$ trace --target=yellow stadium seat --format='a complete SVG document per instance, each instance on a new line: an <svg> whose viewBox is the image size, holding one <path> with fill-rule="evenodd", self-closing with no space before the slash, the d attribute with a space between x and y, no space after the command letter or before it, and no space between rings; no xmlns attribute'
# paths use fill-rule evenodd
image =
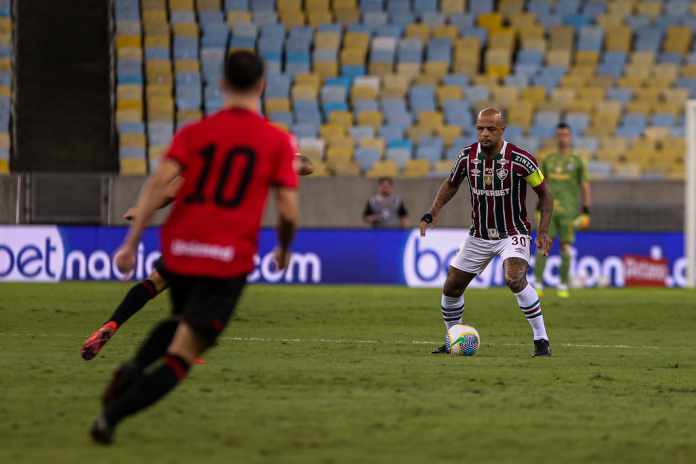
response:
<svg viewBox="0 0 696 464"><path fill-rule="evenodd" d="M295 76L293 82L296 85L306 85L314 87L318 89L322 82L321 78L318 74L312 73L300 73Z"/></svg>
<svg viewBox="0 0 696 464"><path fill-rule="evenodd" d="M314 162L322 160L325 145L325 141L322 139L299 139L299 149L301 154L308 157Z"/></svg>
<svg viewBox="0 0 696 464"><path fill-rule="evenodd" d="M169 7L171 11L193 11L194 7L194 3L193 0L169 0Z"/></svg>
<svg viewBox="0 0 696 464"><path fill-rule="evenodd" d="M447 176L451 171L453 166L453 162L449 160L441 160L434 163L433 169L433 173L437 174L441 176Z"/></svg>
<svg viewBox="0 0 696 464"><path fill-rule="evenodd" d="M497 79L501 79L509 75L511 70L509 64L491 64L486 66L486 72L487 76Z"/></svg>
<svg viewBox="0 0 696 464"><path fill-rule="evenodd" d="M520 101L508 108L506 117L509 124L520 127L526 130L530 128L533 118L533 104L529 101Z"/></svg>
<svg viewBox="0 0 696 464"><path fill-rule="evenodd" d="M583 100L589 100L597 103L603 100L605 95L605 89L598 87L581 87L577 89L577 98Z"/></svg>
<svg viewBox="0 0 696 464"><path fill-rule="evenodd" d="M292 11L302 11L302 0L276 0L276 7L279 12Z"/></svg>
<svg viewBox="0 0 696 464"><path fill-rule="evenodd" d="M291 109L290 101L286 98L268 98L264 100L265 113L268 114L275 112L289 112Z"/></svg>
<svg viewBox="0 0 696 464"><path fill-rule="evenodd" d="M692 32L690 28L685 26L673 26L668 27L666 36L663 45L663 51L670 53L675 53L684 54L688 52L692 37Z"/></svg>
<svg viewBox="0 0 696 464"><path fill-rule="evenodd" d="M313 161L313 172L308 176L313 177L327 177L331 175L327 165L322 161Z"/></svg>
<svg viewBox="0 0 696 464"><path fill-rule="evenodd" d="M164 36L158 35L156 36L146 36L145 39L145 45L144 43L145 48L161 48L170 49L170 39L168 35Z"/></svg>
<svg viewBox="0 0 696 464"><path fill-rule="evenodd" d="M424 137L428 137L434 135L434 130L429 127L425 127L418 125L414 125L409 127L406 131L408 137L412 142L417 143L421 141Z"/></svg>
<svg viewBox="0 0 696 464"><path fill-rule="evenodd" d="M344 35L343 42L343 47L347 49L352 48L356 48L366 50L368 49L370 37L369 34L360 32L348 32Z"/></svg>
<svg viewBox="0 0 696 464"><path fill-rule="evenodd" d="M332 6L334 9L338 9L345 8L353 9L357 8L357 0L332 0Z"/></svg>
<svg viewBox="0 0 696 464"><path fill-rule="evenodd" d="M564 49L553 49L547 52L546 59L546 65L551 66L569 67L570 63L570 57L571 55L569 51Z"/></svg>
<svg viewBox="0 0 696 464"><path fill-rule="evenodd" d="M549 42L552 50L564 50L568 51L572 49L574 45L574 28L567 26L555 26L550 28L549 33Z"/></svg>
<svg viewBox="0 0 696 464"><path fill-rule="evenodd" d="M520 97L521 99L531 103L531 104L536 105L546 100L546 89L541 86L531 86L525 88L521 90Z"/></svg>
<svg viewBox="0 0 696 464"><path fill-rule="evenodd" d="M327 163L328 168L332 175L342 177L352 176L356 176L360 175L360 170L357 164L351 161L347 162L342 162L338 163L336 162Z"/></svg>
<svg viewBox="0 0 696 464"><path fill-rule="evenodd" d="M418 178L427 176L429 174L431 166L429 161L425 159L412 159L407 161L402 172L401 171L401 176L411 178Z"/></svg>
<svg viewBox="0 0 696 464"><path fill-rule="evenodd" d="M337 22L345 26L356 23L360 20L360 11L356 8L339 8L334 10L334 14Z"/></svg>
<svg viewBox="0 0 696 464"><path fill-rule="evenodd" d="M200 11L213 11L218 12L220 9L220 4L219 0L197 0L196 3L197 9Z"/></svg>
<svg viewBox="0 0 696 464"><path fill-rule="evenodd" d="M116 110L116 120L117 124L123 123L136 122L143 122L143 116L142 111L132 110Z"/></svg>
<svg viewBox="0 0 696 464"><path fill-rule="evenodd" d="M166 9L145 9L142 14L143 24L147 26L149 24L164 23L168 24L167 12Z"/></svg>
<svg viewBox="0 0 696 464"><path fill-rule="evenodd" d="M510 86L497 86L489 89L490 91L490 97L496 104L501 106L504 108L509 108L515 104L516 104L520 97L520 92L518 87Z"/></svg>
<svg viewBox="0 0 696 464"><path fill-rule="evenodd" d="M9 86L7 85L0 85L0 97L7 97L11 96L11 90Z"/></svg>
<svg viewBox="0 0 696 464"><path fill-rule="evenodd" d="M120 110L133 110L142 111L143 107L143 103L142 100L132 100L118 99L116 107L117 111Z"/></svg>
<svg viewBox="0 0 696 464"><path fill-rule="evenodd" d="M641 113L648 116L652 113L655 106L655 102L645 101L637 101L633 100L635 101L628 102L626 106L626 111L628 112Z"/></svg>
<svg viewBox="0 0 696 464"><path fill-rule="evenodd" d="M143 0L141 1L143 11L151 10L155 10L166 11L167 5L165 0Z"/></svg>
<svg viewBox="0 0 696 464"><path fill-rule="evenodd" d="M589 51L578 51L575 56L575 63L582 65L596 65L599 60L599 52Z"/></svg>
<svg viewBox="0 0 696 464"><path fill-rule="evenodd" d="M252 21L251 13L249 11L233 10L227 13L227 22L230 27L234 27L237 23L251 23Z"/></svg>
<svg viewBox="0 0 696 464"><path fill-rule="evenodd" d="M500 0L498 7L498 10L502 15L505 19L509 20L522 13L524 9L524 0Z"/></svg>
<svg viewBox="0 0 696 464"><path fill-rule="evenodd" d="M501 14L497 13L486 13L479 15L477 22L479 27L481 27L487 30L489 34L499 30L503 27L503 18Z"/></svg>
<svg viewBox="0 0 696 464"><path fill-rule="evenodd" d="M393 65L389 63L370 62L369 67L369 73L370 75L382 77L393 72Z"/></svg>
<svg viewBox="0 0 696 464"><path fill-rule="evenodd" d="M380 160L375 163L370 170L366 174L368 178L393 177L397 177L399 169L395 162L391 160Z"/></svg>
<svg viewBox="0 0 696 464"><path fill-rule="evenodd" d="M630 63L645 66L650 66L654 65L655 61L655 53L648 51L638 51L632 53L631 56Z"/></svg>
<svg viewBox="0 0 696 464"><path fill-rule="evenodd" d="M9 173L9 160L5 159L0 159L0 173L5 174Z"/></svg>
<svg viewBox="0 0 696 464"><path fill-rule="evenodd" d="M174 65L176 73L200 73L200 64L199 60L195 59L178 59L180 60L175 60Z"/></svg>
<svg viewBox="0 0 696 464"><path fill-rule="evenodd" d="M433 131L439 130L444 126L444 121L442 113L435 111L423 111L418 114L418 125L423 128Z"/></svg>
<svg viewBox="0 0 696 464"><path fill-rule="evenodd" d="M377 98L378 93L376 89L372 87L363 85L356 85L351 88L351 101L356 102L356 101L373 100Z"/></svg>
<svg viewBox="0 0 696 464"><path fill-rule="evenodd" d="M421 23L412 23L407 26L405 36L409 38L416 38L420 39L423 43L427 43L430 37L430 28L427 24Z"/></svg>
<svg viewBox="0 0 696 464"><path fill-rule="evenodd" d="M424 65L423 70L427 75L435 77L438 80L442 78L449 73L449 62L426 62Z"/></svg>
<svg viewBox="0 0 696 464"><path fill-rule="evenodd" d="M347 129L353 126L353 114L348 111L333 111L329 116L328 120L329 124L341 126Z"/></svg>
<svg viewBox="0 0 696 464"><path fill-rule="evenodd" d="M341 163L350 162L353 157L353 148L348 146L337 146L331 145L327 150L326 155L326 159L328 163Z"/></svg>
<svg viewBox="0 0 696 464"><path fill-rule="evenodd" d="M307 10L308 12L308 24L313 27L317 27L323 24L332 24L334 21L333 15L328 11Z"/></svg>
<svg viewBox="0 0 696 464"><path fill-rule="evenodd" d="M435 38L448 38L454 42L457 38L459 34L459 31L456 26L443 24L435 27L432 32L432 36Z"/></svg>
<svg viewBox="0 0 696 464"><path fill-rule="evenodd" d="M385 97L395 97L404 96L409 88L410 80L406 75L398 74L388 74L382 77L383 92L382 92Z"/></svg>
<svg viewBox="0 0 696 464"><path fill-rule="evenodd" d="M442 78L441 76L437 76L432 74L419 74L412 81L411 85L423 85L430 86L434 87L438 85Z"/></svg>
<svg viewBox="0 0 696 464"><path fill-rule="evenodd" d="M383 120L383 113L376 111L363 111L358 114L357 119L359 125L364 126L371 126L376 132L382 126Z"/></svg>
<svg viewBox="0 0 696 464"><path fill-rule="evenodd" d="M441 11L444 15L448 16L464 12L466 8L466 0L440 0L440 5Z"/></svg>
<svg viewBox="0 0 696 464"><path fill-rule="evenodd" d="M568 104L575 99L576 91L574 88L565 88L561 87L553 90L551 97L552 101L558 102L563 106Z"/></svg>
<svg viewBox="0 0 696 464"><path fill-rule="evenodd" d="M121 35L116 37L116 45L117 49L128 48L128 49L135 48L139 48L141 45L141 36L130 36L132 35L125 36Z"/></svg>
<svg viewBox="0 0 696 464"><path fill-rule="evenodd" d="M537 23L537 19L535 14L526 12L521 12L508 18L510 25L515 29L519 31L521 29L535 28L541 26ZM543 25L541 28L543 33Z"/></svg>
<svg viewBox="0 0 696 464"><path fill-rule="evenodd" d="M146 95L148 99L155 97L167 97L171 98L173 93L173 89L172 85L168 84L148 84L146 87Z"/></svg>
<svg viewBox="0 0 696 464"><path fill-rule="evenodd" d="M145 159L129 158L121 158L120 161L120 175L143 175L147 173L147 169Z"/></svg>
<svg viewBox="0 0 696 464"><path fill-rule="evenodd" d="M314 44L315 48L322 49L329 49L338 50L340 43L340 36L338 33L326 31L317 31L314 36Z"/></svg>
<svg viewBox="0 0 696 464"><path fill-rule="evenodd" d="M505 28L492 32L489 38L489 49L503 49L511 52L514 46L515 38L515 33L513 29L508 28Z"/></svg>
<svg viewBox="0 0 696 464"><path fill-rule="evenodd" d="M364 65L365 62L366 50L358 48L344 48L341 52L340 56L340 60L342 65Z"/></svg>
<svg viewBox="0 0 696 464"><path fill-rule="evenodd" d="M437 97L439 106L443 106L445 102L452 100L461 100L463 97L463 93L462 89L458 86L454 85L444 85L437 88Z"/></svg>
<svg viewBox="0 0 696 464"><path fill-rule="evenodd" d="M615 25L607 29L605 37L606 50L612 52L626 52L630 51L631 46L632 34L631 30L628 26L622 25Z"/></svg>
<svg viewBox="0 0 696 464"><path fill-rule="evenodd" d="M305 0L305 11L330 11L330 4L329 0Z"/></svg>
<svg viewBox="0 0 696 464"><path fill-rule="evenodd" d="M290 11L280 13L280 20L286 27L290 28L297 27L301 27L305 25L306 21L305 14L301 11L292 10ZM314 43L319 44L319 41Z"/></svg>
<svg viewBox="0 0 696 464"><path fill-rule="evenodd" d="M384 139L380 138L364 138L359 141L360 147L363 148L375 150L382 156L385 149L385 143Z"/></svg>
<svg viewBox="0 0 696 464"><path fill-rule="evenodd" d="M128 47L125 47L117 49L117 58L119 61L122 60L141 61L142 63L143 57L143 50L140 48Z"/></svg>
<svg viewBox="0 0 696 464"><path fill-rule="evenodd" d="M325 139L343 137L343 138L347 136L347 132L345 127L329 124L323 124L320 128L320 136Z"/></svg>
<svg viewBox="0 0 696 464"><path fill-rule="evenodd" d="M521 36L522 49L535 50L542 52L546 52L547 48L548 48L546 39L543 37L529 37Z"/></svg>
<svg viewBox="0 0 696 464"><path fill-rule="evenodd" d="M450 147L457 138L461 136L462 132L461 126L453 125L444 125L436 130L437 134L442 138L444 143L446 147Z"/></svg>
<svg viewBox="0 0 696 464"><path fill-rule="evenodd" d="M338 75L338 62L314 62L314 72L316 73L323 79L334 77Z"/></svg>
<svg viewBox="0 0 696 464"><path fill-rule="evenodd" d="M0 132L0 149L9 149L10 145L10 136L8 132Z"/></svg>
<svg viewBox="0 0 696 464"><path fill-rule="evenodd" d="M638 4L636 9L638 14L650 17L655 18L661 15L662 11L662 2L651 1L643 1Z"/></svg>
<svg viewBox="0 0 696 464"><path fill-rule="evenodd" d="M400 74L408 77L412 79L421 72L421 63L398 63L396 67L397 74Z"/></svg>
<svg viewBox="0 0 696 464"><path fill-rule="evenodd" d="M146 144L145 134L141 133L119 133L119 146L129 148L145 148Z"/></svg>

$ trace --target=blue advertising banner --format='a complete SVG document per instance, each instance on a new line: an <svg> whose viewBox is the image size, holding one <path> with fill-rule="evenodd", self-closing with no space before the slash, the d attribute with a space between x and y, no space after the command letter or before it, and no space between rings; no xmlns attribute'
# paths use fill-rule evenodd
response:
<svg viewBox="0 0 696 464"><path fill-rule="evenodd" d="M252 282L287 284L387 284L420 287L438 287L443 284L449 263L456 254L467 230L461 229L430 230L426 237L420 237L417 230L354 230L310 229L300 231L294 244L292 262L287 270L279 273L272 264L272 250L275 244L275 230L266 229L261 232L258 255L255 260L255 269L248 279ZM118 280L123 278L113 264L113 257L126 232L124 227L5 226L0 228L0 281ZM625 282L624 255L635 255L666 260L668 268L666 286L684 286L686 264L683 255L683 233L628 233L588 232L579 234L572 255L571 271L577 286L623 286ZM131 279L142 279L151 271L153 263L159 256L159 230L154 228L146 231L138 251L136 271ZM476 287L503 286L502 266L497 257L472 284ZM560 258L556 244L547 263L544 279L547 286L558 283ZM534 262L532 258L529 279L533 281L532 271Z"/></svg>

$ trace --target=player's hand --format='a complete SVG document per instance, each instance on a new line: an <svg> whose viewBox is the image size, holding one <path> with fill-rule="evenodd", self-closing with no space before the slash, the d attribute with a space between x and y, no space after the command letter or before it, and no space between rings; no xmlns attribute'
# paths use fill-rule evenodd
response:
<svg viewBox="0 0 696 464"><path fill-rule="evenodd" d="M590 227L590 216L587 214L580 214L574 221L574 225L579 229L584 230Z"/></svg>
<svg viewBox="0 0 696 464"><path fill-rule="evenodd" d="M124 213L122 217L126 220L131 221L135 218L137 211L135 207L131 207Z"/></svg>
<svg viewBox="0 0 696 464"><path fill-rule="evenodd" d="M291 254L290 250L281 248L282 247L277 247L274 251L274 261L278 270L283 270L287 268L290 260Z"/></svg>
<svg viewBox="0 0 696 464"><path fill-rule="evenodd" d="M538 232L536 239L537 250L545 256L548 256L549 251L552 243L552 241L547 232Z"/></svg>
<svg viewBox="0 0 696 464"><path fill-rule="evenodd" d="M420 236L425 238L427 229L432 226L434 222L434 218L431 213L428 212L423 215L420 221L419 227L420 229Z"/></svg>
<svg viewBox="0 0 696 464"><path fill-rule="evenodd" d="M123 274L127 275L131 273L135 267L136 257L136 250L133 248L126 245L122 245L117 251L114 260L118 270Z"/></svg>

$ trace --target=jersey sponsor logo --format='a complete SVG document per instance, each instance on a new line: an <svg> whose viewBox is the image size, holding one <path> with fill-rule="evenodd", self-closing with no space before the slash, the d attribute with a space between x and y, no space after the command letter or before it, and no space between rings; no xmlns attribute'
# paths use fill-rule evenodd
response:
<svg viewBox="0 0 696 464"><path fill-rule="evenodd" d="M479 189L472 187L471 189L472 193L476 195L497 197L508 195L510 192L510 188L495 190Z"/></svg>
<svg viewBox="0 0 696 464"><path fill-rule="evenodd" d="M485 185L490 186L493 184L493 169L492 167L490 168L484 168L484 179Z"/></svg>
<svg viewBox="0 0 696 464"><path fill-rule="evenodd" d="M187 241L176 239L172 243L170 250L173 255L178 256L185 256L197 258L206 258L226 262L230 262L234 259L235 251L232 246L222 246L214 244L205 243L194 241Z"/></svg>
<svg viewBox="0 0 696 464"><path fill-rule="evenodd" d="M525 167L530 171L535 171L537 168L529 159L519 154L515 153L513 155L513 162L520 164Z"/></svg>

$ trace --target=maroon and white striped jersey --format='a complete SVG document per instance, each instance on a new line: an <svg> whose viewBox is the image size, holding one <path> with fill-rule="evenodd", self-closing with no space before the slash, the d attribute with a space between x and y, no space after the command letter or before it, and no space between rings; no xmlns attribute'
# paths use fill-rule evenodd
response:
<svg viewBox="0 0 696 464"><path fill-rule="evenodd" d="M493 159L487 160L478 142L466 147L460 152L449 176L449 183L458 187L466 177L468 181L472 207L472 220L471 235L483 239L496 240L515 235L530 235L531 226L528 220L525 204L527 184L536 187L543 182L544 178L536 158L528 152L511 143L505 141L500 152Z"/></svg>

